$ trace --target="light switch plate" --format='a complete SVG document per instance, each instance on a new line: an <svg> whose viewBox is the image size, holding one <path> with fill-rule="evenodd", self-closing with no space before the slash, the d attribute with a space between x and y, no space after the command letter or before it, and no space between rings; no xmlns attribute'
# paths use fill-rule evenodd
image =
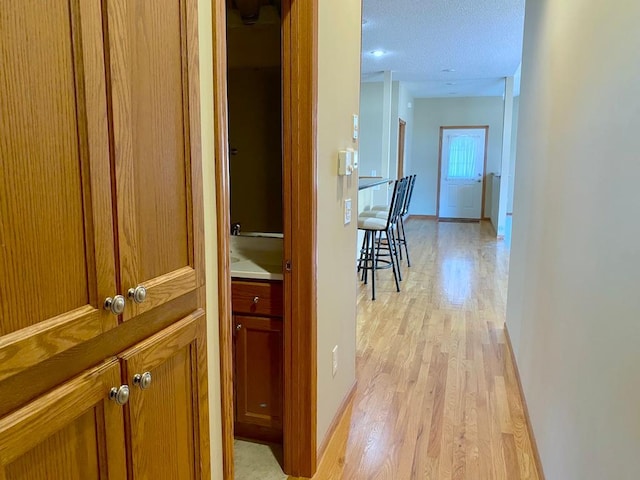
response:
<svg viewBox="0 0 640 480"><path fill-rule="evenodd" d="M349 197L349 199L345 199L344 204L344 224L347 225L351 222L352 210L352 201Z"/></svg>
<svg viewBox="0 0 640 480"><path fill-rule="evenodd" d="M353 140L357 140L359 135L359 118L357 114L353 114Z"/></svg>

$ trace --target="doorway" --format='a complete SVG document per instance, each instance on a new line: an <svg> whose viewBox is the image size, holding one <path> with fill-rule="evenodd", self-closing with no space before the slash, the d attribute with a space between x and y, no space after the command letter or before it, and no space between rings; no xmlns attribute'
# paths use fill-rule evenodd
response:
<svg viewBox="0 0 640 480"><path fill-rule="evenodd" d="M316 214L316 153L315 149L317 94L317 1L284 0L278 2L282 40L282 169L283 291L283 367L284 405L282 423L284 472L296 477L313 477L317 462L316 427L316 379L317 364L316 341ZM222 401L222 436L224 480L234 480L234 426L233 341L230 256L230 203L226 21L228 8L239 4L238 0L212 0L214 73L215 160L218 263L218 298L220 349L220 385ZM250 7L254 2L242 2Z"/></svg>
<svg viewBox="0 0 640 480"><path fill-rule="evenodd" d="M487 154L488 126L470 126L466 127L440 127L439 169L437 217L442 220L461 220L480 221L484 216L484 208L486 187L485 183Z"/></svg>
<svg viewBox="0 0 640 480"><path fill-rule="evenodd" d="M406 121L399 119L398 142L398 147L397 178L399 179L404 177L405 136L406 134Z"/></svg>

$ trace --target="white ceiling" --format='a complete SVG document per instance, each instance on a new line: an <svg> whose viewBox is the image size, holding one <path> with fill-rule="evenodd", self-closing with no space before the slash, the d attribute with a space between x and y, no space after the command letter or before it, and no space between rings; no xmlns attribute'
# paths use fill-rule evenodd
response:
<svg viewBox="0 0 640 480"><path fill-rule="evenodd" d="M406 82L414 97L471 96L502 95L504 90L503 77L516 74L521 61L525 4L524 0L363 0L362 81L382 81L382 72L388 70L393 71L393 79ZM370 53L375 50L382 50L387 53L381 57L375 57ZM455 69L445 73L444 69Z"/></svg>

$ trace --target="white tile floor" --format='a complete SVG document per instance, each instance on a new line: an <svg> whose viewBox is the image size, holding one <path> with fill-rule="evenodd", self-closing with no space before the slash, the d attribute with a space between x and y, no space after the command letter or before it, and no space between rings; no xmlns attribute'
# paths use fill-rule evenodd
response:
<svg viewBox="0 0 640 480"><path fill-rule="evenodd" d="M276 457L282 458L281 446L265 445L238 440L234 440L234 444L235 480L286 480L288 476L284 474Z"/></svg>

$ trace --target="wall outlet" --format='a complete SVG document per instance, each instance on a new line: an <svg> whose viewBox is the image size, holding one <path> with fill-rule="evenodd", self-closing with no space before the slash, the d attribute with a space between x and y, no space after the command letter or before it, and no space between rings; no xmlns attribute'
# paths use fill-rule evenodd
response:
<svg viewBox="0 0 640 480"><path fill-rule="evenodd" d="M338 345L337 345L333 348L332 353L332 375L334 378L336 374L338 369Z"/></svg>
<svg viewBox="0 0 640 480"><path fill-rule="evenodd" d="M345 199L344 204L344 224L347 225L351 222L352 212L352 201L349 197L349 199Z"/></svg>

